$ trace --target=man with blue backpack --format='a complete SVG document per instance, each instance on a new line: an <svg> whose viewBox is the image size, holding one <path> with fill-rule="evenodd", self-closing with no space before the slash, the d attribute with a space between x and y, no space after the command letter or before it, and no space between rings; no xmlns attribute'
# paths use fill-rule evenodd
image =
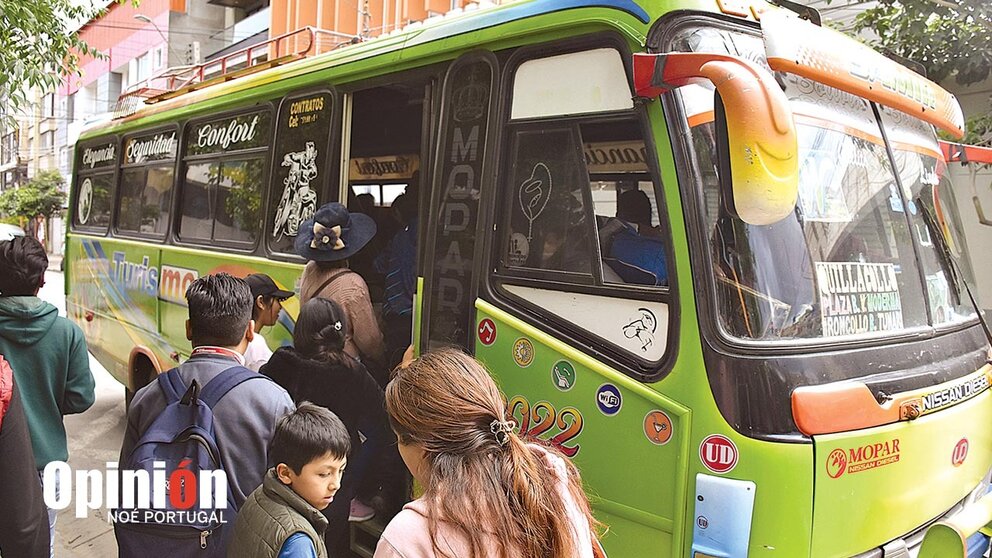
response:
<svg viewBox="0 0 992 558"><path fill-rule="evenodd" d="M245 368L243 354L254 335L251 291L246 281L221 273L198 278L185 292L190 315L185 328L194 348L189 360L137 392L128 411L127 427L121 453L121 508L127 521L115 521L115 531L121 556L167 556L171 558L224 556L236 513L248 495L260 485L267 468L268 447L278 420L296 407L286 391L266 377ZM215 501L204 510L202 481L216 471L225 472L227 494L216 494L216 500L227 499L226 506ZM168 479L164 495L153 495L142 501L141 489L156 491L155 477ZM137 502L127 502L127 494L138 486ZM151 483L133 480L146 471Z"/></svg>

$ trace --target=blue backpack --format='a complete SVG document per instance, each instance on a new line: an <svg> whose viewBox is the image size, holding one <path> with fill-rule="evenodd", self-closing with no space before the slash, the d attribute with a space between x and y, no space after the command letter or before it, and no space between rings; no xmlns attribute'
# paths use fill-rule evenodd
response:
<svg viewBox="0 0 992 558"><path fill-rule="evenodd" d="M199 508L201 471L225 470L215 438L213 408L230 390L245 381L263 376L242 366L234 366L217 375L201 389L195 380L187 388L176 368L158 376L157 381L166 398L166 407L140 437L133 450L120 465L120 470L147 471L150 480L154 473L162 474L162 467L155 468L154 462L164 463L164 473L167 483L164 509L151 502L153 509L119 508L114 525L120 556L149 558L155 556L173 558L226 556L227 538L234 529L233 524L237 511L229 483L226 495L216 494L216 498L226 498L227 509L203 509ZM183 472L180 476L181 484L178 489L168 485L174 471L181 468L191 472L198 482L188 487L186 479L195 478ZM180 505L188 505L187 497L196 503L186 510L175 506L170 497L177 490ZM121 482L121 496L128 489ZM135 487L135 495L145 491Z"/></svg>

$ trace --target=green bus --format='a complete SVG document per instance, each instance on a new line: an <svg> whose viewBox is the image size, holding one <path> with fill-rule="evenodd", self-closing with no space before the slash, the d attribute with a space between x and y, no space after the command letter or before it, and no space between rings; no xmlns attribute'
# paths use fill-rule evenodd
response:
<svg viewBox="0 0 992 558"><path fill-rule="evenodd" d="M980 531L991 520L992 402L988 330L969 298L967 249L934 127L961 135L963 118L957 101L937 85L820 24L816 12L734 0L523 0L450 13L370 40L293 61L274 52L266 69L193 84L149 98L138 111L85 131L76 145L65 275L68 313L84 330L93 353L132 393L188 355L183 294L188 283L203 274L264 272L296 292L303 262L291 249L301 222L324 202L358 203L358 194L370 194L382 245L388 240L390 204L399 192L416 193L419 205L418 282L412 341L418 351L454 344L484 360L501 386L520 433L553 444L578 464L598 518L609 527L601 541L609 557L798 557L981 556L990 542ZM267 339L274 346L288 342L298 308L292 299ZM353 262L377 294L368 260Z"/></svg>

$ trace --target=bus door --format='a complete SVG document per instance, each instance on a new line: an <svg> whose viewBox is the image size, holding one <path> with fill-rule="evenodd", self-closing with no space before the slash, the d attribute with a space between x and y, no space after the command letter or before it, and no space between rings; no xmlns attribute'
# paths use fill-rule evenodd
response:
<svg viewBox="0 0 992 558"><path fill-rule="evenodd" d="M349 260L350 268L361 275L368 286L373 305L380 315L385 345L384 364L390 367L396 364L411 342L413 315L411 296L415 286L417 219L420 194L420 177L423 166L422 150L425 143L425 119L429 111L432 76L424 71L407 77L392 76L388 84L349 93L344 119L343 158L347 163L342 179L348 188L341 194L350 211L366 214L376 222L377 233L367 246ZM401 242L396 238L402 235L407 242Z"/></svg>
<svg viewBox="0 0 992 558"><path fill-rule="evenodd" d="M595 515L610 526L603 543L609 554L675 556L680 550L687 481L688 409L656 393L648 383L663 379L673 355L671 244L662 199L645 114L633 105L620 46L588 47L572 47L549 56L547 46L510 55L511 71L496 72L495 61L485 55L469 55L452 65L444 84L439 154L429 233L421 350L446 345L465 346L486 364L508 398L508 410L521 436L551 444L578 464L589 493L595 495ZM494 96L501 89L509 96L503 127L495 131ZM512 81L499 86L493 75L508 75ZM492 160L498 136L500 160ZM631 484L631 475L644 475Z"/></svg>

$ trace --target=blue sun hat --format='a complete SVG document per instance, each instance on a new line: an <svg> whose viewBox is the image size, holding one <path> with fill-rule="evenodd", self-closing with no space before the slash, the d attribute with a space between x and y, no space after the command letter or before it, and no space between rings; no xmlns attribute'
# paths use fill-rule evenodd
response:
<svg viewBox="0 0 992 558"><path fill-rule="evenodd" d="M351 213L341 203L334 202L323 205L319 208L312 219L308 219L301 224L295 243L295 252L308 260L321 261L337 261L349 258L363 248L376 234L377 226L371 217L361 213Z"/></svg>

